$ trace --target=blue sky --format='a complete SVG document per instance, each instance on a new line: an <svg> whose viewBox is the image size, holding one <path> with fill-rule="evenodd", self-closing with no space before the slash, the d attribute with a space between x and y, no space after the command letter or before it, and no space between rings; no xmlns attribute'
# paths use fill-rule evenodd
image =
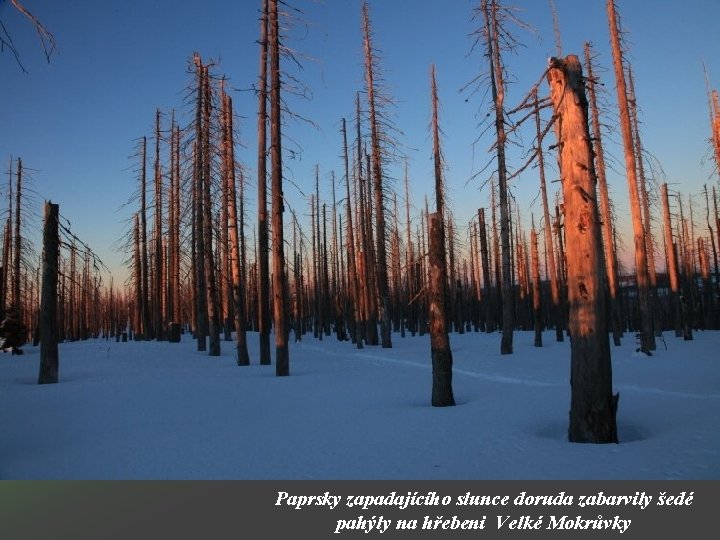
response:
<svg viewBox="0 0 720 540"><path fill-rule="evenodd" d="M255 193L255 97L246 90L257 78L258 0L226 1L142 0L50 2L46 0L25 0L25 5L55 34L59 52L47 65L32 28L3 1L0 14L20 51L28 74L22 73L8 51L0 55L3 83L0 110L0 158L6 171L9 156L22 157L25 166L34 169L33 184L40 197L57 203L78 236L88 242L112 270L120 267L124 256L112 247L123 232L129 209L119 209L135 189L132 155L136 138L151 134L155 108L187 110L183 105L187 63L194 50L216 61L232 83L244 148L238 154L251 172L250 193ZM401 150L408 155L413 201L418 208L432 191L431 141L429 137L429 68L436 63L451 204L461 225L481 206L488 206L489 191L480 187L487 174L467 182L488 160L492 136L488 131L472 148L481 131L477 125L489 108L479 95L460 94L459 89L487 66L480 50L468 56L472 41L469 35L479 23L470 19L475 0L376 0L370 2L375 39L389 92L395 99L394 120L401 133ZM683 192L698 194L705 183L718 185L711 174L707 101L701 62L705 60L714 89L720 87L720 35L714 26L720 15L720 3L713 0L692 0L679 4L672 0L636 1L618 1L628 39L641 115L644 147L660 160L668 182ZM340 118L353 116L355 92L363 88L359 0L296 0L294 5L303 11L307 26L295 30L288 44L306 57L300 76L312 92L312 100L289 99L296 111L315 122L318 128L291 121L285 130L303 149L294 161L286 158L287 175L308 194L314 183L314 166L318 162L328 199L330 170L342 171ZM534 33L519 29L515 33L524 47L504 58L512 79L506 103L517 104L545 69L547 58L555 53L551 16L547 0L517 0L521 18L536 28ZM593 41L600 66L611 68L604 0L556 0L565 54L581 54L584 41ZM512 183L528 227L531 212L539 217L537 172L531 168ZM624 175L611 170L609 179L615 205L623 226L629 213ZM600 72L607 91L609 125L615 125L614 79L608 70ZM615 157L616 171L623 171L618 133L608 133L605 150ZM288 185L285 193L299 215L308 208L297 188ZM511 168L523 163L522 149L511 152ZM527 134L520 141L528 149L533 139ZM389 173L399 177L400 166Z"/></svg>

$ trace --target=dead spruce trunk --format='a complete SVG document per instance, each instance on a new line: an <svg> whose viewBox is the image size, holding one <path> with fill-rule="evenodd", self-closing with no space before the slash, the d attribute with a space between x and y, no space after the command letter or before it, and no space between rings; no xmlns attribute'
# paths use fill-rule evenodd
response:
<svg viewBox="0 0 720 540"><path fill-rule="evenodd" d="M42 286L42 291L40 317L40 332L41 336L40 351L40 367L38 384L50 384L58 382L59 360L58 347L57 290L59 270L58 266L59 252L59 205L45 202L45 219L43 231Z"/></svg>
<svg viewBox="0 0 720 540"><path fill-rule="evenodd" d="M612 373L605 307L605 276L603 264L601 236L596 198L596 182L591 141L588 124L588 108L581 65L577 56L571 55L564 59L552 59L548 74L554 111L557 116L556 127L558 135L565 213L565 232L567 244L573 248L567 252L567 286L569 306L569 326L571 337L571 403L569 433L569 441L600 443L617 442L616 414L618 395L612 395Z"/></svg>

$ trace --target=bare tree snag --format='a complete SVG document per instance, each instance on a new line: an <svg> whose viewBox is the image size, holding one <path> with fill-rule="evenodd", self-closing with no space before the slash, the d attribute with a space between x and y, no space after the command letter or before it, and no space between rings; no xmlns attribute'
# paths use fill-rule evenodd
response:
<svg viewBox="0 0 720 540"><path fill-rule="evenodd" d="M232 295L234 306L234 323L236 335L236 361L239 366L245 366L250 365L245 326L246 311L245 306L245 290L246 284L243 275L244 263L241 250L239 229L243 227L242 219L238 220L234 148L233 115L232 98L228 95L224 95L225 105L224 110L225 114L226 146L225 151L228 164L227 176L225 180L227 186L228 202L229 255L232 281Z"/></svg>
<svg viewBox="0 0 720 540"><path fill-rule="evenodd" d="M268 58L269 7L268 0L263 0L262 7L260 38L260 61L258 85L258 159L257 163L258 215L258 271L257 314L259 334L260 365L270 365L271 361L270 352L270 326L271 322L270 309L269 245L267 206L267 80Z"/></svg>
<svg viewBox="0 0 720 540"><path fill-rule="evenodd" d="M661 199L663 214L663 218L665 247L667 259L667 270L670 286L670 307L673 315L673 319L676 337L682 336L682 309L680 304L678 272L678 264L675 247L673 240L670 210L667 183L661 184Z"/></svg>
<svg viewBox="0 0 720 540"><path fill-rule="evenodd" d="M158 341L165 340L164 331L165 323L163 315L162 303L163 291L163 276L164 260L162 244L163 209L163 184L160 160L160 150L161 132L160 127L161 115L160 110L156 108L155 137L154 186L154 201L155 205L154 216L154 242L155 260L153 278L154 282L153 311L153 321L154 335Z"/></svg>
<svg viewBox="0 0 720 540"><path fill-rule="evenodd" d="M346 195L347 265L348 270L349 292L351 311L349 318L351 324L350 328L351 336L358 349L363 348L363 344L364 334L359 327L361 325L360 304L360 297L358 279L358 272L356 266L355 237L353 225L353 211L350 187L348 146L346 121L343 117L342 122L344 167Z"/></svg>
<svg viewBox="0 0 720 540"><path fill-rule="evenodd" d="M365 62L365 74L371 136L372 158L372 170L368 170L368 179L372 178L372 183L375 207L376 247L376 270L377 284L380 312L381 334L381 344L383 348L391 348L391 317L389 307L389 291L386 248L386 233L383 185L384 179L383 175L379 123L376 106L375 58L371 38L371 32L367 1L362 6Z"/></svg>
<svg viewBox="0 0 720 540"><path fill-rule="evenodd" d="M531 234L531 256L532 278L533 317L534 319L534 335L535 333L534 344L535 347L542 347L542 323L541 300L540 277L539 267L538 244L537 234L533 223Z"/></svg>
<svg viewBox="0 0 720 540"><path fill-rule="evenodd" d="M618 23L614 0L607 0L607 7L618 103L620 112L620 121L623 140L624 153L633 227L634 248L640 316L641 336L641 347L646 351L655 350L655 340L651 308L650 287L645 230L643 225L637 175L636 160L633 141L633 132L631 124L627 91Z"/></svg>
<svg viewBox="0 0 720 540"><path fill-rule="evenodd" d="M597 81L593 72L590 43L586 42L584 46L585 61L588 73L587 82L587 88L592 118L592 122L595 158L595 163L600 199L600 213L602 221L604 253L608 291L610 303L610 320L615 347L621 345L620 338L622 334L618 293L618 284L616 250L614 245L613 224L613 218L606 178L606 171L599 114L595 89Z"/></svg>
<svg viewBox="0 0 720 540"><path fill-rule="evenodd" d="M278 0L269 0L269 40L270 74L270 140L272 219L273 279L272 280L276 355L276 376L289 376L289 357L286 309L286 291L283 222L284 202L282 188L281 116L280 41L278 13Z"/></svg>
<svg viewBox="0 0 720 540"><path fill-rule="evenodd" d="M557 116L556 127L558 135L565 211L565 226L566 242L573 247L567 255L567 284L569 307L569 326L571 337L571 402L569 436L570 442L617 443L616 415L618 395L612 395L612 373L605 307L605 271L603 265L601 235L596 198L596 180L588 121L588 107L580 62L574 54L563 59L551 59L548 76L554 110Z"/></svg>
<svg viewBox="0 0 720 540"><path fill-rule="evenodd" d="M446 323L446 312L447 282L445 253L444 230L444 223L441 213L437 212L428 215L429 253L428 287L429 315L429 326L431 345L431 353L433 373L432 398L431 402L432 406L451 406L455 405L452 389L452 355Z"/></svg>
<svg viewBox="0 0 720 540"><path fill-rule="evenodd" d="M486 333L491 333L495 331L494 307L490 269L488 238L485 216L485 209L481 207L478 211L480 247L482 263L483 285L483 298L485 318L485 329Z"/></svg>
<svg viewBox="0 0 720 540"><path fill-rule="evenodd" d="M512 283L513 276L511 262L510 229L510 221L508 201L507 176L507 169L505 159L505 146L506 142L504 100L505 92L504 71L500 53L500 24L497 17L499 6L498 0L490 0L490 6L487 0L481 0L481 9L484 19L487 54L490 64L490 85L495 114L496 145L499 201L500 213L500 240L502 247L502 275L501 279L502 301L502 329L501 354L513 354L514 302Z"/></svg>
<svg viewBox="0 0 720 540"><path fill-rule="evenodd" d="M13 267L12 282L12 305L19 319L22 319L23 312L23 308L21 296L21 269L22 247L21 220L21 198L23 187L23 169L22 160L18 157L16 171L16 178L14 224Z"/></svg>
<svg viewBox="0 0 720 540"><path fill-rule="evenodd" d="M42 291L40 315L40 331L41 335L40 352L40 364L38 384L52 384L58 382L59 363L58 342L58 328L57 307L58 297L57 290L59 271L58 265L59 253L59 205L46 201L44 211L42 278Z"/></svg>
<svg viewBox="0 0 720 540"><path fill-rule="evenodd" d="M546 251L547 249L547 271L550 282L552 310L557 341L563 341L563 334L564 330L563 325L564 319L560 313L561 308L555 259L555 254L552 236L551 220L548 202L542 142L543 144L543 134L540 123L539 106L537 94L537 88L533 92L535 115L538 169L540 178L540 190L543 208L544 232ZM555 13L553 4L553 15Z"/></svg>

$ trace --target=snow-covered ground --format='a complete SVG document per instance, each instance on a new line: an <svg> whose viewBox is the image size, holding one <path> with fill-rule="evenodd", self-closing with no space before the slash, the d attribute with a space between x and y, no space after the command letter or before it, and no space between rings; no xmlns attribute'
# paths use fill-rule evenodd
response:
<svg viewBox="0 0 720 540"><path fill-rule="evenodd" d="M0 355L0 479L677 479L720 479L720 332L696 332L694 341L684 342L667 333L652 358L636 352L634 336L626 335L622 347L612 349L615 391L620 391L618 418L620 444L600 445L569 444L566 439L569 402L569 342L556 343L552 332L544 334L544 348L533 348L533 333L516 332L512 357L499 355L499 334L452 334L456 407L430 407L431 373L428 337L393 337L393 348L367 347L361 351L330 336L319 342L310 336L290 346L290 377L276 378L273 366L257 366L257 335L248 334L253 365L239 368L234 362L233 343L224 342L221 358L197 352L189 335L180 343L120 343L102 340L60 344L60 384L37 386L39 349L25 346L25 356Z"/></svg>

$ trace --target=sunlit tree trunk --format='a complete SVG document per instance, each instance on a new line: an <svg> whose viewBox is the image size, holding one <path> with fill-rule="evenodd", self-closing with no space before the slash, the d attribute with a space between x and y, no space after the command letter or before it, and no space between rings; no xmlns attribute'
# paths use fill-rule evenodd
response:
<svg viewBox="0 0 720 540"><path fill-rule="evenodd" d="M645 231L642 219L636 164L636 157L634 152L633 133L630 117L624 67L614 0L607 0L607 8L610 31L611 43L622 134L627 178L634 235L634 247L641 331L641 348L649 351L655 349L655 340L651 308L651 298Z"/></svg>
<svg viewBox="0 0 720 540"><path fill-rule="evenodd" d="M573 247L567 254L567 284L569 307L569 325L571 337L571 402L569 436L570 442L585 442L602 443L617 442L616 413L618 396L612 395L612 371L605 310L605 270L603 264L601 235L596 198L596 179L593 161L593 152L588 124L587 102L581 66L577 56L571 55L563 59L552 59L548 74L554 111L558 118L556 123L565 209L565 231L567 243Z"/></svg>
<svg viewBox="0 0 720 540"><path fill-rule="evenodd" d="M602 222L604 253L608 291L610 304L610 321L615 347L620 345L621 332L620 310L618 294L618 282L616 253L614 244L613 225L613 217L606 178L604 154L595 86L598 82L593 72L590 45L587 41L584 46L585 60L588 73L588 81L587 88L592 118L593 137L595 156L595 163L600 199L600 213Z"/></svg>

